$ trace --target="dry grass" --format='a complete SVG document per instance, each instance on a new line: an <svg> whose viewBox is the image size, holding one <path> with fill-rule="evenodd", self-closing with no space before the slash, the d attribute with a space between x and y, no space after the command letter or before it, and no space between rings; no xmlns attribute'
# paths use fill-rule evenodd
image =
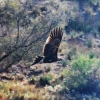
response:
<svg viewBox="0 0 100 100"><path fill-rule="evenodd" d="M42 88L37 89L39 88L35 88L35 85L29 85L26 81L26 85L25 82L20 82L16 81L18 82L12 81L7 81L3 82L0 82L0 100L10 100L8 99L13 100L16 98L23 98L21 97L25 98L21 100L31 100L29 99L35 100L33 99L40 100L45 100L43 99L47 100L45 98L46 91L45 93L45 90Z"/></svg>

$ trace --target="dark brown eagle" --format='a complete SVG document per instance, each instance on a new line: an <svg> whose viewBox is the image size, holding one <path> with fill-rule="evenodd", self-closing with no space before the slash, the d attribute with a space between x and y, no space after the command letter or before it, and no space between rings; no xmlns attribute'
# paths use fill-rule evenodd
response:
<svg viewBox="0 0 100 100"><path fill-rule="evenodd" d="M49 63L54 62L60 60L60 58L59 60L57 56L58 50L58 49L60 45L62 38L63 34L62 29L63 28L58 27L54 28L51 30L49 35L44 45L43 50L43 56L36 56L36 58L34 60L33 64L31 65L33 65L41 61L44 63Z"/></svg>

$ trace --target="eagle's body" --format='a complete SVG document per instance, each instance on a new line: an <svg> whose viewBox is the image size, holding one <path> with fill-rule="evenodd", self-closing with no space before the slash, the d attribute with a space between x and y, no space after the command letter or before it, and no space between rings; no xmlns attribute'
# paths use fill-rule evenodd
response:
<svg viewBox="0 0 100 100"><path fill-rule="evenodd" d="M37 57L34 61L32 65L33 65L41 61L42 59L43 61L43 63L48 63L58 61L57 52L58 54L58 49L62 39L63 33L61 28L59 27L57 27L51 30L49 35L43 47L43 52L42 50L43 56L37 56Z"/></svg>

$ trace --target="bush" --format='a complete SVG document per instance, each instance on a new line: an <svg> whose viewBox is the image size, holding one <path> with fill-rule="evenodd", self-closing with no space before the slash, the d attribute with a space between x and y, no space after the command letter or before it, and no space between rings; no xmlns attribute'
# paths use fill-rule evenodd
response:
<svg viewBox="0 0 100 100"><path fill-rule="evenodd" d="M50 80L53 78L51 76L47 76L43 75L45 76L41 76L39 82L41 86L49 85L50 84Z"/></svg>
<svg viewBox="0 0 100 100"><path fill-rule="evenodd" d="M95 54L92 52L89 53L89 57L90 59L94 58Z"/></svg>
<svg viewBox="0 0 100 100"><path fill-rule="evenodd" d="M84 32L87 33L91 31L92 29L93 28L89 25L85 25L83 29Z"/></svg>
<svg viewBox="0 0 100 100"><path fill-rule="evenodd" d="M88 2L92 4L96 4L100 3L100 0L88 0Z"/></svg>
<svg viewBox="0 0 100 100"><path fill-rule="evenodd" d="M76 48L73 48L68 52L67 57L68 60L72 60L73 56L77 55L76 54Z"/></svg>
<svg viewBox="0 0 100 100"><path fill-rule="evenodd" d="M87 40L86 44L88 48L91 48L92 46L92 41L91 40Z"/></svg>
<svg viewBox="0 0 100 100"><path fill-rule="evenodd" d="M65 26L65 29L67 33L70 33L70 30L73 30L79 32L83 31L83 32L87 33L91 31L92 29L93 28L89 25L85 25L85 24L81 22L76 19L77 20L72 20L70 19L68 23L68 26Z"/></svg>
<svg viewBox="0 0 100 100"><path fill-rule="evenodd" d="M95 38L96 38L99 33L97 30L94 30L92 31Z"/></svg>
<svg viewBox="0 0 100 100"><path fill-rule="evenodd" d="M51 68L49 66L46 68L46 72L50 72Z"/></svg>
<svg viewBox="0 0 100 100"><path fill-rule="evenodd" d="M11 100L24 100L24 96L18 96L20 95L16 96Z"/></svg>
<svg viewBox="0 0 100 100"><path fill-rule="evenodd" d="M100 61L98 59L94 58L90 59L90 57L86 55L79 55L78 58L72 61L72 65L69 71L69 77L67 77L65 83L64 81L65 86L66 86L71 90L75 89L77 91L84 93L89 93L96 92L97 86L100 90L99 85L98 81L100 81L100 80L95 80L95 78L94 74L95 70L99 68L99 65Z"/></svg>
<svg viewBox="0 0 100 100"><path fill-rule="evenodd" d="M39 21L36 17L35 19L34 17L39 15L40 12L40 9L39 7L33 7L34 3L32 3L31 2L32 1L27 2L27 7L26 7L23 5L21 5L19 0L6 0L5 3L6 5L0 9L0 18L2 18L2 20L0 22L1 26L2 24L1 30L4 30L0 34L0 65L2 65L0 68L0 72L6 71L12 65L17 63L23 60L27 62L32 62L33 57L41 52L43 40L41 43L41 39L44 40L49 31L50 30L55 26L57 25L58 21L59 20L53 21L50 20L54 19L56 19L52 17L54 16L50 16L48 19L47 16L42 17L41 16ZM47 9L43 8L41 10L45 10ZM25 8L29 8L30 9L25 9ZM35 37L36 35L37 33L37 37ZM30 3L31 3L31 5L30 7ZM43 37L44 35L44 39ZM5 26L5 29L4 28Z"/></svg>
<svg viewBox="0 0 100 100"><path fill-rule="evenodd" d="M29 81L29 84L34 84L35 82L35 78L36 77L32 76Z"/></svg>
<svg viewBox="0 0 100 100"><path fill-rule="evenodd" d="M65 66L69 63L67 62L69 61L65 60L63 61L62 62L62 66L65 67L67 67Z"/></svg>

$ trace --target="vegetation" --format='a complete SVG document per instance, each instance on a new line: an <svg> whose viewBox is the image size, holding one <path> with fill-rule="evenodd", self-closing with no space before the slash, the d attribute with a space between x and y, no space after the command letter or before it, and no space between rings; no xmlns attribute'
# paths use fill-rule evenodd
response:
<svg viewBox="0 0 100 100"><path fill-rule="evenodd" d="M99 35L100 29L100 0L62 0L58 1L49 0L51 1L43 0L29 0L28 2L23 0L1 0L0 3L0 100L67 100L100 100L100 33ZM53 63L45 63L41 64L41 62L31 67L32 61L36 55L41 54L40 50L41 51L46 38L50 30L56 26L59 26L63 28L64 34L61 43L60 50L58 50L58 57L62 59L62 61L58 61Z"/></svg>
<svg viewBox="0 0 100 100"><path fill-rule="evenodd" d="M34 76L31 76L30 81L29 79L29 84L35 84L35 80L36 80Z"/></svg>
<svg viewBox="0 0 100 100"><path fill-rule="evenodd" d="M98 71L100 64L99 66L100 60L99 60L95 58L92 58L92 59L88 57L90 56L86 55L81 55L79 54L78 58L72 61L72 65L70 71L69 69L69 74L66 75L70 77L68 79L66 76L66 80L64 84L70 89L73 90L83 93L91 93L96 91L95 88L96 88L96 84L98 84L97 86L99 89L99 85L98 81L100 80L96 79L98 80L95 80L97 73L97 69ZM94 83L91 83L92 82Z"/></svg>
<svg viewBox="0 0 100 100"><path fill-rule="evenodd" d="M91 59L95 57L95 54L92 52L89 53L89 58Z"/></svg>
<svg viewBox="0 0 100 100"><path fill-rule="evenodd" d="M91 40L87 40L86 44L88 48L91 48L92 47L92 43Z"/></svg>
<svg viewBox="0 0 100 100"><path fill-rule="evenodd" d="M19 2L18 0L17 2L15 1L9 0L5 2L6 6L2 7L0 11L0 25L2 26L1 29L2 30L0 35L0 43L1 41L0 48L0 64L4 65L3 66L0 71L2 72L3 71L10 67L11 65L22 60L28 60L32 61L32 57L36 56L35 55L33 51L37 51L37 53L39 53L41 49L41 45L39 41L45 37L45 36L54 25L55 22L54 21L52 22L53 19L51 18L48 19L45 17L41 19L40 20L40 21L35 18L30 18L30 13L26 13L30 11L31 9L31 13L34 15L35 14L34 12L32 13L32 9L34 8L29 9L28 7L30 7L30 2L29 2L22 6ZM36 49L39 47L40 47L40 49ZM38 7L37 11L39 9ZM41 31L41 36L40 34ZM27 9L26 7L27 5ZM39 16L38 14L37 16Z"/></svg>
<svg viewBox="0 0 100 100"><path fill-rule="evenodd" d="M43 75L45 76L41 76L39 82L41 86L49 85L50 83L51 78L52 79L51 75L47 76Z"/></svg>
<svg viewBox="0 0 100 100"><path fill-rule="evenodd" d="M87 1L93 4L97 4L100 3L100 1L98 0L89 0Z"/></svg>
<svg viewBox="0 0 100 100"><path fill-rule="evenodd" d="M68 63L68 61L64 60L66 61L62 61L62 66L65 67Z"/></svg>
<svg viewBox="0 0 100 100"><path fill-rule="evenodd" d="M36 89L35 90L34 86L30 85L31 86L27 85L25 86L20 83L21 82L15 82L17 83L13 82L8 83L10 82L5 83L7 82L0 82L0 91L1 89L0 94L0 99L3 100L8 100L6 99L10 100L8 99L13 100L29 100L30 98L34 99L38 99L43 100L43 95L40 93L37 94ZM43 93L42 89L39 90ZM33 94L34 92L34 96Z"/></svg>
<svg viewBox="0 0 100 100"><path fill-rule="evenodd" d="M85 23L79 22L77 19L75 20L70 19L68 23L68 26L65 27L67 33L68 33L72 30L74 30L78 32L82 31L86 33L90 32L92 29L92 27L88 25L86 27Z"/></svg>

